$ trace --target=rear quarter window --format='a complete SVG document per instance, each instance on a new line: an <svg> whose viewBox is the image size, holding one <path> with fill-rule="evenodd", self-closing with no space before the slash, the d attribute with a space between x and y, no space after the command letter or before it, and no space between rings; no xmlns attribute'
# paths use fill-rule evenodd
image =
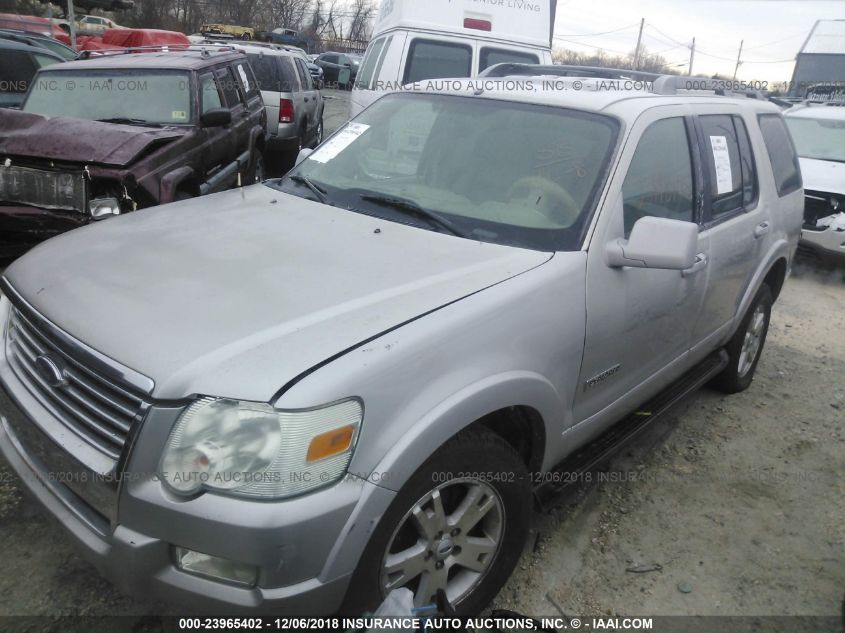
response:
<svg viewBox="0 0 845 633"><path fill-rule="evenodd" d="M411 45L407 59L404 77L404 83L412 83L430 79L470 77L472 64L472 48L468 45L439 41L415 39Z"/></svg>
<svg viewBox="0 0 845 633"><path fill-rule="evenodd" d="M758 118L760 128L771 164L778 195L782 197L800 189L803 185L799 162L795 147L783 118L780 114L760 114Z"/></svg>
<svg viewBox="0 0 845 633"><path fill-rule="evenodd" d="M539 64L539 60L538 55L530 53L485 47L481 49L479 71L485 70L488 67L503 63Z"/></svg>

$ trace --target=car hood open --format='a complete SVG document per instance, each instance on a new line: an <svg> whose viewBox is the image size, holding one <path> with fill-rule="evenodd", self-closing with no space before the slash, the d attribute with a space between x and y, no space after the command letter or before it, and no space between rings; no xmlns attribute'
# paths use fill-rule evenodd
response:
<svg viewBox="0 0 845 633"><path fill-rule="evenodd" d="M92 121L67 117L49 117L13 110L0 110L0 157L20 156L87 164L97 164L121 167L129 165L152 145L173 140L184 135L186 130L174 127L166 128L145 127Z"/></svg>
<svg viewBox="0 0 845 633"><path fill-rule="evenodd" d="M69 334L125 366L153 379L157 398L174 399L200 394L264 401L303 372L382 333L549 261L551 254L468 240L383 220L301 199L260 184L246 188L137 212L69 232L40 245L11 265L5 272L6 281L40 313Z"/></svg>
<svg viewBox="0 0 845 633"><path fill-rule="evenodd" d="M845 194L845 163L840 162L803 158L799 158L805 190L841 194Z"/></svg>

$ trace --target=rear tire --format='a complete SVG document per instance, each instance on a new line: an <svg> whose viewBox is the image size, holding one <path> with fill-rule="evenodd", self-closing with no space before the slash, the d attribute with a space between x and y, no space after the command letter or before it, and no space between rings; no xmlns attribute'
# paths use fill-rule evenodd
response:
<svg viewBox="0 0 845 633"><path fill-rule="evenodd" d="M353 576L341 612L351 616L374 610L393 589L406 586L414 593L416 606L430 604L438 587L444 588L458 616L476 616L495 596L508 579L521 556L529 528L533 498L526 468L519 456L501 437L485 430L468 430L460 433L445 444L417 470L402 488L376 527Z"/></svg>
<svg viewBox="0 0 845 633"><path fill-rule="evenodd" d="M321 114L315 133L313 143L309 146L311 149L315 148L322 142L324 133L324 125L323 116Z"/></svg>
<svg viewBox="0 0 845 633"><path fill-rule="evenodd" d="M772 291L768 285L763 283L736 333L726 347L730 359L727 368L713 380L712 385L720 391L730 394L741 392L748 388L753 380L755 372L765 344L769 326L773 301Z"/></svg>

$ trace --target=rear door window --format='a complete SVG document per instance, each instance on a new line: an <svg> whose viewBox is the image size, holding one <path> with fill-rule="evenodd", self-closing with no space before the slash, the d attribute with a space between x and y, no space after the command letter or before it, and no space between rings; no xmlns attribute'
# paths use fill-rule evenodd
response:
<svg viewBox="0 0 845 633"><path fill-rule="evenodd" d="M628 170L622 189L623 196L625 237L629 236L635 223L643 217L657 217L694 222L694 190L693 167L686 124L682 116L660 120L650 125L642 135Z"/></svg>
<svg viewBox="0 0 845 633"><path fill-rule="evenodd" d="M313 90L313 86L311 84L311 77L307 67L302 59L298 58L293 59L299 76L300 83L304 91L305 90Z"/></svg>
<svg viewBox="0 0 845 633"><path fill-rule="evenodd" d="M539 64L539 59L536 54L486 47L482 47L480 55L480 59L479 72L497 64L504 63Z"/></svg>
<svg viewBox="0 0 845 633"><path fill-rule="evenodd" d="M237 82L229 66L219 70L217 76L227 107L231 108L241 103L240 93Z"/></svg>
<svg viewBox="0 0 845 633"><path fill-rule="evenodd" d="M738 136L733 117L729 115L705 115L699 117L702 135L703 160L709 175L710 220L716 220L725 215L743 208L743 173Z"/></svg>
<svg viewBox="0 0 845 633"><path fill-rule="evenodd" d="M413 83L429 79L470 77L471 73L473 51L469 45L438 41L417 39L412 42L407 59L404 77L404 83Z"/></svg>
<svg viewBox="0 0 845 633"><path fill-rule="evenodd" d="M258 85L251 68L248 63L237 63L234 67L235 73L239 80L239 85L247 101L251 97L258 95Z"/></svg>
<svg viewBox="0 0 845 633"><path fill-rule="evenodd" d="M792 139L781 115L777 114L765 114L757 116L773 172L778 194L782 197L799 189L803 186L802 178L797 154Z"/></svg>

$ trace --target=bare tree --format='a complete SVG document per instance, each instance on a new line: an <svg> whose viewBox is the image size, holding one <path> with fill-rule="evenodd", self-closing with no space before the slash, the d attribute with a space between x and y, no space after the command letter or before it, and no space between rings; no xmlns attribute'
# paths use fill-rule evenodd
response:
<svg viewBox="0 0 845 633"><path fill-rule="evenodd" d="M371 0L352 0L350 10L351 16L351 20L348 32L348 38L353 41L365 41L370 39L372 25L372 21L376 13L376 8Z"/></svg>

